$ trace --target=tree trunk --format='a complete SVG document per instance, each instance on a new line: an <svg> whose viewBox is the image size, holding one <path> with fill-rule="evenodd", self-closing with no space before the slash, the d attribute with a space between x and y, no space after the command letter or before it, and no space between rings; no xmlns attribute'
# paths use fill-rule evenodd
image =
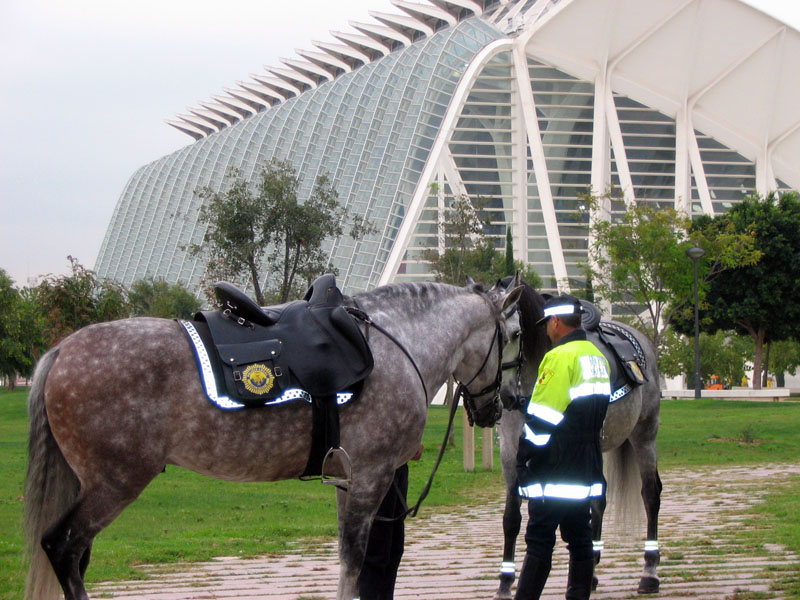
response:
<svg viewBox="0 0 800 600"><path fill-rule="evenodd" d="M262 291L260 286L257 268L254 260L250 259L248 261L251 273L251 281L253 285L257 304L260 306L265 306L265 303Z"/></svg>
<svg viewBox="0 0 800 600"><path fill-rule="evenodd" d="M753 389L762 389L762 372L764 345L764 334L763 330L759 330L754 336L754 350L753 373Z"/></svg>

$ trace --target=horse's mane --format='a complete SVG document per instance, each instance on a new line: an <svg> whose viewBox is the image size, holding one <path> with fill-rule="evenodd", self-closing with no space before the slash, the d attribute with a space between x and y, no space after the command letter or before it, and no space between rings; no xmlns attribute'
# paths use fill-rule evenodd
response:
<svg viewBox="0 0 800 600"><path fill-rule="evenodd" d="M545 300L537 291L524 280L520 280L520 284L523 288L523 292L518 304L520 312L520 323L522 334L522 340L524 348L538 348L542 347L546 348L548 341L543 327L537 327L536 323L543 315L543 307ZM508 276L501 280L501 284L507 288L511 283L514 277Z"/></svg>
<svg viewBox="0 0 800 600"><path fill-rule="evenodd" d="M463 287L454 286L450 284L425 281L427 282L404 282L387 284L368 291L357 293L352 297L358 305L363 302L372 303L385 307L392 305L400 301L404 312L412 314L426 309L434 300L476 293L483 296L487 295L485 288L479 284ZM496 310L493 304L489 302L489 306Z"/></svg>

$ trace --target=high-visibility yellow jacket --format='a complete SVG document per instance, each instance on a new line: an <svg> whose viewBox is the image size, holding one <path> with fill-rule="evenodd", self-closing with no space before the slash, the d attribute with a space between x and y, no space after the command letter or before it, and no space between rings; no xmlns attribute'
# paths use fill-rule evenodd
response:
<svg viewBox="0 0 800 600"><path fill-rule="evenodd" d="M526 421L520 440L517 459L518 491L521 496L527 498L550 497L568 499L583 499L602 495L605 491L600 444L600 436L609 401L610 390L609 365L602 353L589 341L581 328L565 336L543 358L539 368L538 378L528 405Z"/></svg>

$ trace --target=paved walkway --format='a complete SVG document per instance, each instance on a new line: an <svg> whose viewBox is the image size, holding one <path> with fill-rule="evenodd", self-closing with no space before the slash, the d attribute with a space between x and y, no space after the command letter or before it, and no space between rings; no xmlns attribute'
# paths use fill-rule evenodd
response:
<svg viewBox="0 0 800 600"><path fill-rule="evenodd" d="M657 600L772 598L789 598L772 588L781 571L797 567L800 559L779 546L753 547L742 543L742 522L763 496L767 487L800 472L800 464L666 472L663 476L664 484L660 524L661 567L661 591ZM183 567L149 567L150 580L93 586L93 598L114 598L132 600L334 600L338 569L334 544L328 544L311 554L244 560L229 557ZM409 520L407 527L407 543L395 596L396 600L427 599L491 600L495 591L502 548L502 506L500 501L478 507ZM643 598L635 593L643 564L642 539L623 538L612 521L604 529L605 550L598 571L601 585L592 597L601 600ZM559 540L554 565L543 599L563 598L566 579L567 554ZM517 555L518 570L525 550L520 545Z"/></svg>

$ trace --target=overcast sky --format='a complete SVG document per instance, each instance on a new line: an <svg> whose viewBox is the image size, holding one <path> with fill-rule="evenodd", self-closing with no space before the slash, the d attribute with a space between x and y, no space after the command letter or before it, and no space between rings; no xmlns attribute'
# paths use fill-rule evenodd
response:
<svg viewBox="0 0 800 600"><path fill-rule="evenodd" d="M398 13L388 0L79 0L0 0L0 265L20 287L35 276L68 272L67 254L76 257L85 267L93 267L113 210L127 180L137 168L193 142L191 138L163 122L207 99L268 66L279 66L279 57L294 57L295 48L312 49L311 39L330 40L329 30L350 30L347 20L370 20L368 9ZM796 27L800 29L800 3L796 0L746 0Z"/></svg>

